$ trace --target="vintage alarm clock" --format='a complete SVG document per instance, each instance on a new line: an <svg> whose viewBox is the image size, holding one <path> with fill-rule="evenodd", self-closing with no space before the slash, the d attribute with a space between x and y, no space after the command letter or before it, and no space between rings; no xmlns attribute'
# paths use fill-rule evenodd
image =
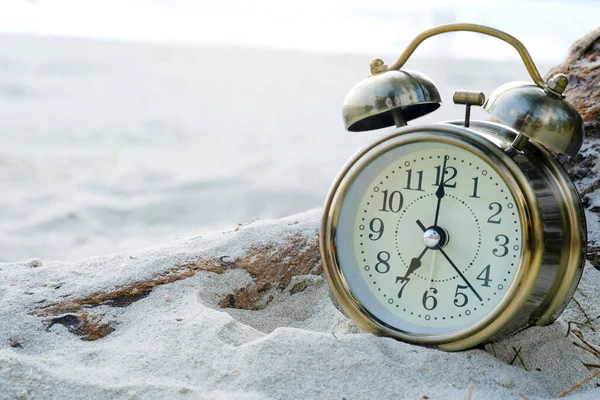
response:
<svg viewBox="0 0 600 400"><path fill-rule="evenodd" d="M343 103L343 120L348 131L362 131L394 126L398 127L356 153L342 169L332 185L325 204L320 235L321 254L330 287L342 310L366 331L445 350L461 350L505 337L526 327L553 323L567 305L581 277L586 251L586 224L583 208L574 184L555 158L557 153L575 157L584 137L582 118L561 94L569 82L563 74L544 82L524 45L515 38L499 30L475 24L453 24L436 27L417 36L394 64L387 68L379 58L371 62L371 75L352 88ZM483 93L455 92L453 102L467 106L465 120L407 126L407 122L436 110L442 102L434 82L422 73L401 69L418 45L431 36L453 31L471 31L496 37L512 45L519 53L534 83L514 82L498 87L486 101ZM470 121L471 106L482 106L496 122Z"/></svg>

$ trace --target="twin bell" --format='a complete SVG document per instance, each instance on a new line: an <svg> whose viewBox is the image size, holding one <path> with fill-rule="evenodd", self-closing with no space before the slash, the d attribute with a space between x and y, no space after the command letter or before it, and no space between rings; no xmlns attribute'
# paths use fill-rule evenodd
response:
<svg viewBox="0 0 600 400"><path fill-rule="evenodd" d="M455 92L454 103L467 104L467 115L471 105L481 106L492 118L513 129L519 134L513 143L513 147L519 150L531 139L555 152L574 157L578 152L584 139L583 121L580 115L564 98L563 93L569 82L565 75L559 74L544 82L526 49L517 39L501 31L480 25L470 24L450 24L437 27L424 32L415 38L400 57L391 67L387 67L381 59L373 59L370 64L371 75L354 86L347 95L343 104L343 118L346 129L350 131L365 131L393 126L402 127L410 121L435 111L442 103L438 88L432 80L422 73L400 69L421 42L430 37L442 33L458 31L468 31L480 33L498 38L512 45L519 53L531 77L534 82L510 82L499 87L486 99L482 93L470 92Z"/></svg>

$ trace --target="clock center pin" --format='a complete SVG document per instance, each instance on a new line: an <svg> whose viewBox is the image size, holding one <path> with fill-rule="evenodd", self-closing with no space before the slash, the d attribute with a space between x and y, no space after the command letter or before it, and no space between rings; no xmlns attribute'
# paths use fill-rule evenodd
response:
<svg viewBox="0 0 600 400"><path fill-rule="evenodd" d="M426 246L431 249L437 249L446 246L449 241L449 236L448 232L444 229L440 227L435 226L427 229L423 234L423 241Z"/></svg>

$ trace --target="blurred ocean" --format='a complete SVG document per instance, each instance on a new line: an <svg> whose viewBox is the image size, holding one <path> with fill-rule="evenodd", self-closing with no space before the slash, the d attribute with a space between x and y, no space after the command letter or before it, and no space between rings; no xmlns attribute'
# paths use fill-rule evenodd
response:
<svg viewBox="0 0 600 400"><path fill-rule="evenodd" d="M321 206L332 179L351 154L383 132L348 133L343 130L340 108L348 89L368 74L368 62L372 56L382 56L390 64L415 34L434 25L465 17L464 12L428 11L412 14L393 12L392 2L383 1L371 17L358 13L341 17L340 22L368 17L388 28L397 24L400 31L384 40L368 23L355 27L372 34L376 44L370 53L366 41L354 49L330 44L335 48L299 46L247 41L206 44L152 44L140 40L133 42L17 34L0 35L0 262L33 258L69 260L151 246L179 238L196 236L210 230L236 228L236 224L260 218L279 217ZM457 40L435 42L405 66L425 73L439 85L445 104L441 109L417 122L432 122L463 117L463 109L451 103L454 89L482 90L487 94L505 81L530 79L514 53L490 58L477 51L466 51L456 34ZM571 28L565 40L545 23L534 26L498 26L521 38L531 48L542 74L565 55L571 42L591 29L582 21ZM470 20L492 18L476 2L461 2L474 7ZM222 13L230 2L209 2ZM491 43L472 39L471 50ZM596 3L578 1L593 11L600 10ZM533 2L537 8L566 2ZM600 14L576 13L583 20ZM345 34L340 30L336 43L344 43ZM263 49L242 47L254 43ZM554 10L556 18L568 18ZM404 29L413 32L408 36L400 32ZM515 6L523 2L504 1ZM475 117L485 117L477 110Z"/></svg>
<svg viewBox="0 0 600 400"><path fill-rule="evenodd" d="M240 45L276 49L293 49L311 52L354 54L398 54L415 35L435 25L456 22L470 22L492 26L507 31L525 43L536 61L556 62L564 56L572 42L598 26L600 14L600 2L596 0L513 0L491 1L465 0L379 0L375 2L360 0L307 0L292 2L275 0L0 0L0 32L120 39L148 42ZM416 55L434 57L459 57L493 59L515 59L514 50L502 42L471 33L457 33L426 41L419 49Z"/></svg>

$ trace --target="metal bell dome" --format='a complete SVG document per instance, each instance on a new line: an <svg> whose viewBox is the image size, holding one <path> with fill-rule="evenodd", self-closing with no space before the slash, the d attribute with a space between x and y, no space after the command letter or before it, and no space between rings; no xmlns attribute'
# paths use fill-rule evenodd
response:
<svg viewBox="0 0 600 400"><path fill-rule="evenodd" d="M544 88L533 83L521 82L513 82L502 85L493 92L483 106L488 113L500 122L514 129L531 140L535 141L556 152L575 157L581 147L584 137L583 120L577 111L563 98L562 94L568 82L566 76L559 74L547 82Z"/></svg>
<svg viewBox="0 0 600 400"><path fill-rule="evenodd" d="M396 125L400 126L405 125L407 121L415 119L436 110L442 104L439 92L432 80L423 74L414 71L402 70L386 70L385 72L377 73L368 77L357 84L348 92L343 104L342 111L345 128L350 131L362 131L378 129Z"/></svg>

